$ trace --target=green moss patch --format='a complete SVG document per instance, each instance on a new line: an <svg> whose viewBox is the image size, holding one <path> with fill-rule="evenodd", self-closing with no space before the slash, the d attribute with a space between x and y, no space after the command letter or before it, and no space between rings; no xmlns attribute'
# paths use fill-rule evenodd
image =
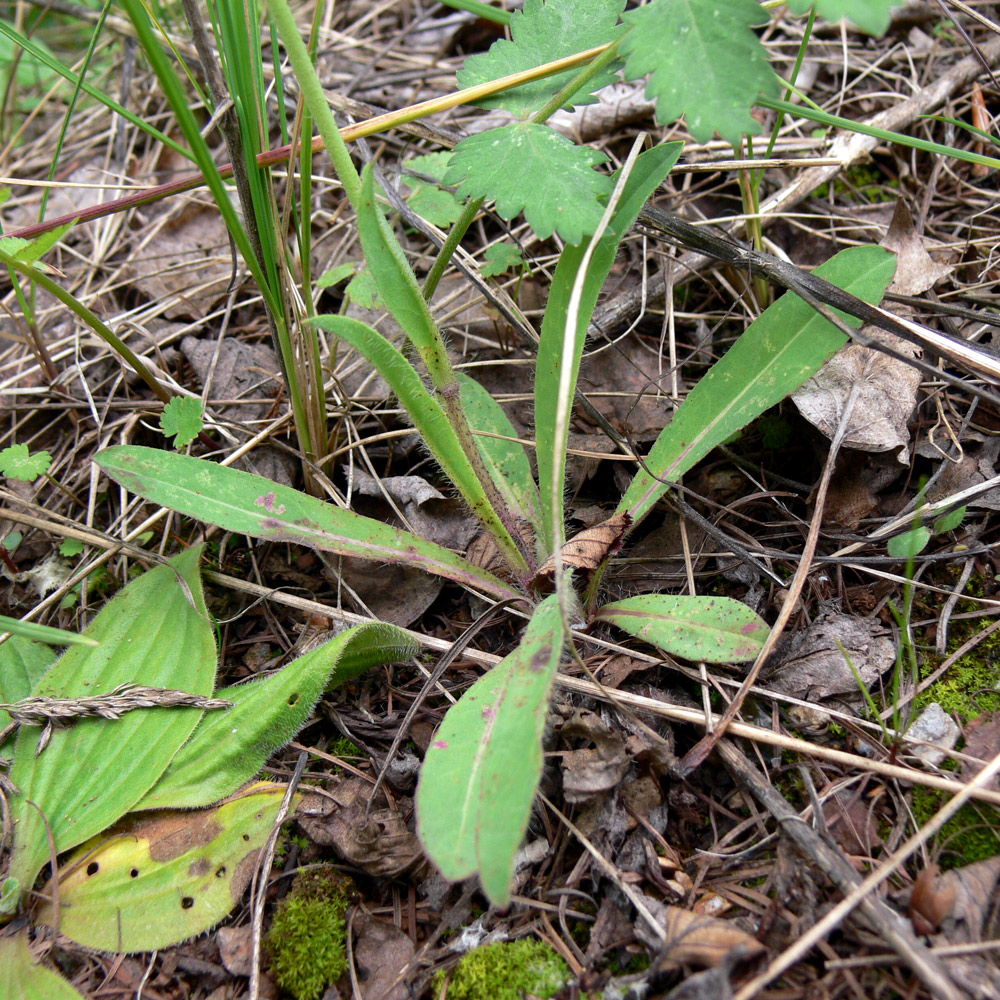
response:
<svg viewBox="0 0 1000 1000"><path fill-rule="evenodd" d="M448 1000L519 1000L524 993L544 998L551 997L563 987L569 978L569 969L561 957L548 945L536 939L524 938L513 942L498 942L475 949L464 956L451 974L447 990ZM441 970L435 978L435 994L439 991L448 974Z"/></svg>

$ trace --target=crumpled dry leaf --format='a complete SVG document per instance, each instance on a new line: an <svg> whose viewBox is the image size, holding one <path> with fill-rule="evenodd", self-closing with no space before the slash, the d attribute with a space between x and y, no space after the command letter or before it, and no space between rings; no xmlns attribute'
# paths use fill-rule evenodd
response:
<svg viewBox="0 0 1000 1000"><path fill-rule="evenodd" d="M626 558L615 561L609 572L609 579L626 588L629 594L668 592L675 591L686 579L683 558L683 548L678 517L670 514L663 525L653 530L636 544L630 547ZM694 570L698 571L703 565L704 559L700 554L707 538L704 532L697 524L687 524L688 544L691 550Z"/></svg>
<svg viewBox="0 0 1000 1000"><path fill-rule="evenodd" d="M645 98L645 82L615 82L597 91L595 95L598 99L598 103L578 106L571 111L559 110L547 120L547 124L577 142L588 142L615 132L623 126L637 120L652 119L656 105Z"/></svg>
<svg viewBox="0 0 1000 1000"><path fill-rule="evenodd" d="M947 882L939 881L938 877L940 870L937 864L931 863L920 872L914 882L907 911L917 935L925 936L936 932L951 912L957 896L957 885L954 880Z"/></svg>
<svg viewBox="0 0 1000 1000"><path fill-rule="evenodd" d="M296 813L297 820L304 833L318 845L333 846L344 860L359 867L372 876L393 878L405 875L418 879L426 876L429 870L414 832L408 828L403 814L412 815L412 801L399 796L394 800L396 808L374 808L366 814L371 784L353 776L345 776L330 791L331 796L305 796Z"/></svg>
<svg viewBox="0 0 1000 1000"><path fill-rule="evenodd" d="M165 224L143 245L130 249L128 260L121 267L122 277L152 301L162 303L161 314L168 318L199 318L210 313L213 305L225 292L232 277L233 266L228 231L216 208L190 201L182 213ZM192 283L192 275L197 275L197 281Z"/></svg>
<svg viewBox="0 0 1000 1000"><path fill-rule="evenodd" d="M595 749L581 749L564 752L561 763L564 799L569 803L579 803L606 793L616 787L622 780L629 764L622 737L607 726L596 713L585 709L577 709L557 728L564 738L589 740L595 744Z"/></svg>
<svg viewBox="0 0 1000 1000"><path fill-rule="evenodd" d="M878 621L834 613L824 616L802 631L782 637L763 671L763 680L771 688L798 698L819 701L835 696L860 695L858 683L845 656L849 657L867 687L874 683L895 661L894 645L885 627Z"/></svg>
<svg viewBox="0 0 1000 1000"><path fill-rule="evenodd" d="M905 468L895 458L885 454L842 451L838 458L823 514L824 522L838 524L852 531L856 530L862 520L874 511L880 502L879 493L901 476Z"/></svg>
<svg viewBox="0 0 1000 1000"><path fill-rule="evenodd" d="M937 501L992 479L997 475L996 466L1000 452L1000 438L984 436L973 430L967 430L962 439L963 454L955 461L948 461L929 489L927 498L931 501ZM996 487L968 501L968 507L1000 510L1000 487ZM928 441L921 441L916 450L919 456L940 460L943 454ZM940 435L937 443L941 446L944 435ZM945 437L944 444L948 443Z"/></svg>
<svg viewBox="0 0 1000 1000"><path fill-rule="evenodd" d="M231 975L246 976L251 975L252 967L253 937L251 925L247 924L242 926L230 926L219 928L216 937L222 962L225 968Z"/></svg>
<svg viewBox="0 0 1000 1000"><path fill-rule="evenodd" d="M833 438L842 422L846 406L856 386L858 386L843 442L844 447L865 451L879 452L900 449L899 461L908 462L909 433L907 423L915 407L922 373L910 365L869 348L850 344L841 349L817 374L791 395L802 416L828 437ZM863 334L884 343L900 354L913 357L918 355L918 350L901 339L866 327Z"/></svg>
<svg viewBox="0 0 1000 1000"><path fill-rule="evenodd" d="M964 734L965 741L964 754L968 757L979 758L979 763L963 758L959 771L959 776L962 781L969 782L991 761L1000 753L1000 713L985 713L966 724ZM986 787L996 790L1000 786L1000 782L995 777Z"/></svg>
<svg viewBox="0 0 1000 1000"><path fill-rule="evenodd" d="M408 1000L410 994L405 980L396 982L413 959L415 952L412 940L392 923L374 918L362 909L354 920L353 929L357 937L354 949L354 958L359 972L361 1000Z"/></svg>
<svg viewBox="0 0 1000 1000"><path fill-rule="evenodd" d="M871 807L859 795L855 788L841 791L824 802L823 813L830 832L846 854L871 857L875 850L881 847L883 842L878 832L878 817Z"/></svg>
<svg viewBox="0 0 1000 1000"><path fill-rule="evenodd" d="M935 888L938 893L949 893L955 889L954 903L941 923L941 938L952 944L980 941L987 937L995 936L995 929L990 926L990 922L996 919L996 895L1000 879L1000 855L949 871L937 880Z"/></svg>
<svg viewBox="0 0 1000 1000"><path fill-rule="evenodd" d="M603 562L621 548L624 535L631 522L631 516L626 513L614 515L599 524L581 531L566 542L562 550L563 565L586 574L592 573ZM531 584L535 586L550 579L555 570L555 557L549 557L539 568Z"/></svg>
<svg viewBox="0 0 1000 1000"><path fill-rule="evenodd" d="M765 947L753 937L730 922L697 914L681 907L664 904L645 895L643 900L666 933L666 941L663 945L642 920L636 923L636 935L658 953L654 964L661 970L668 965L693 965L710 968L719 966L737 956L741 962L752 959L766 952Z"/></svg>
<svg viewBox="0 0 1000 1000"><path fill-rule="evenodd" d="M916 231L911 213L905 199L899 198L896 202L890 226L880 245L898 255L895 275L888 291L901 295L920 296L953 271L953 267L935 262L927 252L924 239Z"/></svg>

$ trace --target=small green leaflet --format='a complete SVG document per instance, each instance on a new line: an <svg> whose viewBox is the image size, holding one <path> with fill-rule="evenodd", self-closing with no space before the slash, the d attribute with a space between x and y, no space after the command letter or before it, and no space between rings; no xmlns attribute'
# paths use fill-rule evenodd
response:
<svg viewBox="0 0 1000 1000"><path fill-rule="evenodd" d="M421 217L436 226L444 228L451 225L459 219L462 213L462 207L453 194L437 185L413 179L407 179L405 182L412 192L407 199L408 206Z"/></svg>
<svg viewBox="0 0 1000 1000"><path fill-rule="evenodd" d="M623 0L526 0L522 11L514 11L510 20L511 40L501 39L495 42L488 52L471 56L457 75L459 85L464 88L487 82L611 42L622 32L618 20L625 5ZM523 119L539 110L580 72L573 69L490 97L479 102L482 107L506 109ZM590 80L565 106L594 103L591 93L614 81L616 66L612 65Z"/></svg>
<svg viewBox="0 0 1000 1000"><path fill-rule="evenodd" d="M787 0L787 6L793 13L802 14L814 6L820 16L829 21L838 21L845 16L862 30L873 35L882 35L889 26L891 10L905 5L903 0Z"/></svg>
<svg viewBox="0 0 1000 1000"><path fill-rule="evenodd" d="M0 451L0 472L9 477L28 482L32 482L41 475L47 472L52 460L51 455L44 450L31 455L26 444L13 444Z"/></svg>
<svg viewBox="0 0 1000 1000"><path fill-rule="evenodd" d="M459 185L458 196L495 199L498 214L509 221L523 210L528 223L540 238L547 239L555 232L570 245L577 245L597 229L603 210L601 199L612 193L613 185L610 176L596 172L592 167L608 159L605 155L588 147L582 147L546 126L532 123L519 123L491 130L462 140L455 148L445 182Z"/></svg>
<svg viewBox="0 0 1000 1000"><path fill-rule="evenodd" d="M501 242L489 246L484 253L484 262L480 268L480 272L483 277L494 277L525 265L520 248L507 242Z"/></svg>
<svg viewBox="0 0 1000 1000"><path fill-rule="evenodd" d="M933 529L934 533L938 534L958 529L962 524L966 514L966 507L963 505L943 515L934 522Z"/></svg>
<svg viewBox="0 0 1000 1000"><path fill-rule="evenodd" d="M551 687L559 664L564 642L557 595L550 595L537 607L518 647L467 691L460 701L450 709L427 751L417 791L417 831L425 850L447 879L460 880L478 872L486 895L498 906L510 902L515 855L523 840L542 769L542 741Z"/></svg>
<svg viewBox="0 0 1000 1000"><path fill-rule="evenodd" d="M931 539L931 530L924 526L919 526L892 538L887 543L887 550L889 555L896 559L905 560L912 558L921 552Z"/></svg>
<svg viewBox="0 0 1000 1000"><path fill-rule="evenodd" d="M767 53L751 27L768 18L756 0L653 0L647 5L623 14L623 20L634 29L623 38L621 48L626 57L625 74L629 80L650 74L646 89L647 97L656 100L658 121L665 125L685 114L688 129L698 142L708 141L715 132L734 145L738 145L743 134L757 134L762 126L749 112L759 91L775 98L779 96L779 82L771 67Z"/></svg>
<svg viewBox="0 0 1000 1000"><path fill-rule="evenodd" d="M201 400L193 397L182 397L178 396L170 400L165 406L160 418L161 429L167 437L174 437L173 446L179 450L184 448L196 438L203 428L203 416L204 408Z"/></svg>

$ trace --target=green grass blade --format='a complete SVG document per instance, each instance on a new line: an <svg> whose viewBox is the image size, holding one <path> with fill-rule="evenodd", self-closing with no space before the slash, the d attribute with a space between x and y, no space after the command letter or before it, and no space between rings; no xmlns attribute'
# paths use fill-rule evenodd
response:
<svg viewBox="0 0 1000 1000"><path fill-rule="evenodd" d="M637 596L606 605L597 612L597 618L608 622L672 655L695 661L715 663L735 663L755 660L769 633L768 625L746 605L730 598L654 594Z"/></svg>
<svg viewBox="0 0 1000 1000"><path fill-rule="evenodd" d="M574 281L585 251L585 246L564 248L554 276L543 321L539 346L535 387L535 415L538 470L542 504L543 533L546 546L550 546L555 530L553 516L558 504L551 485L557 477L560 483L564 476L554 477L554 465L565 469L565 453L556 455L554 436L563 336ZM669 172L680 154L683 143L665 143L639 155L607 232L591 258L580 305L574 371L578 369L589 322L602 286L613 264L618 247L643 206Z"/></svg>
<svg viewBox="0 0 1000 1000"><path fill-rule="evenodd" d="M329 688L343 684L372 666L409 658L419 652L419 644L407 633L391 625L375 622L354 627L303 655L273 675L215 692L217 697L234 702L231 709L205 713L193 736L178 752L157 783L133 809L199 808L224 799L254 777L263 767L272 754L286 745L308 720L319 698Z"/></svg>
<svg viewBox="0 0 1000 1000"><path fill-rule="evenodd" d="M118 446L101 451L94 460L111 478L138 495L188 516L252 537L305 545L336 553L417 568L461 583L501 599L517 597L517 593L490 573L476 567L449 550L401 530L251 474L187 456L142 447Z"/></svg>
<svg viewBox="0 0 1000 1000"><path fill-rule="evenodd" d="M46 823L60 853L99 833L126 813L154 784L182 744L188 739L203 713L195 708L134 710L116 721L88 717L54 733L47 748L36 756L41 730L23 725L17 736L11 778L21 791L9 799L15 833L9 874L27 889L50 854ZM35 696L64 698L108 693L121 684L139 681L150 686L172 688L206 696L212 693L217 663L213 629L205 606L198 569L199 545L132 582L101 611L84 634L101 642L100 648L74 646L55 663L32 692Z"/></svg>
<svg viewBox="0 0 1000 1000"><path fill-rule="evenodd" d="M0 615L0 631L6 631L23 638L56 645L78 645L94 646L98 645L97 640L62 629ZM4 643L4 647L0 648L0 658L3 654L2 651L8 644ZM0 679L0 692L3 692L3 683Z"/></svg>
<svg viewBox="0 0 1000 1000"><path fill-rule="evenodd" d="M671 421L657 439L647 457L645 468L639 471L616 510L630 514L633 526L643 519L669 487L668 483L679 478L712 450L804 383L847 341L845 335L793 293L787 292L754 321L736 342L691 391ZM896 257L879 247L871 246L843 250L814 272L868 302L878 303L894 272ZM842 319L857 328L861 321L842 315Z"/></svg>
<svg viewBox="0 0 1000 1000"><path fill-rule="evenodd" d="M417 831L425 850L447 879L460 880L478 872L485 892L494 904L504 906L510 901L514 859L525 833L542 769L542 739L550 692L563 649L564 637L557 595L551 595L537 607L518 648L469 689L458 703L449 710L426 755L417 792Z"/></svg>

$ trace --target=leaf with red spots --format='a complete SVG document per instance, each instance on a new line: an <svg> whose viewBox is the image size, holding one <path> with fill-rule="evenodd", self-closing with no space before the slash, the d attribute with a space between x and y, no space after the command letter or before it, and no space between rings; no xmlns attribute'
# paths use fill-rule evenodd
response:
<svg viewBox="0 0 1000 1000"><path fill-rule="evenodd" d="M597 613L597 618L609 622L670 654L691 660L718 663L751 661L755 659L769 633L768 625L747 606L732 598L660 595L642 595L603 606Z"/></svg>
<svg viewBox="0 0 1000 1000"><path fill-rule="evenodd" d="M550 692L563 648L563 631L556 594L539 604L517 649L472 686L448 712L426 755L417 792L417 831L425 850L447 879L460 880L478 872L486 894L497 906L509 903L515 856L524 836L542 768L542 739Z"/></svg>

